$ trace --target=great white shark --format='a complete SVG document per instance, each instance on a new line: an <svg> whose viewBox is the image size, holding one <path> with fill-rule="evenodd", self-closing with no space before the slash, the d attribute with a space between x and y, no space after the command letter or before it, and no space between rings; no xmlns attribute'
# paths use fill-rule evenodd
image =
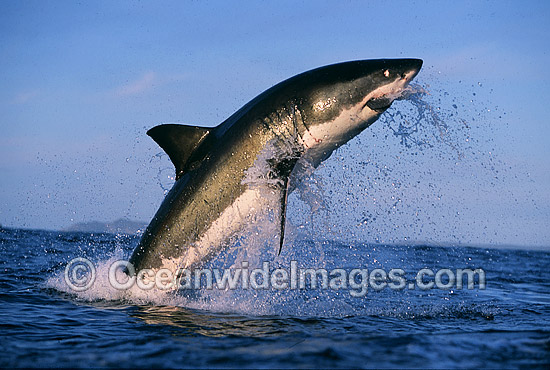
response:
<svg viewBox="0 0 550 370"><path fill-rule="evenodd" d="M352 61L325 66L302 73L273 86L252 100L216 127L204 127L170 124L156 126L147 132L166 152L175 166L176 180L145 232L129 260L136 270L168 268L193 268L213 257L223 249L229 237L242 228L247 215L263 207L264 196L256 183L263 183L274 193L278 203L279 253L284 241L285 215L288 194L305 168L315 168L338 148L370 126L401 95L423 65L421 59L381 59Z"/></svg>

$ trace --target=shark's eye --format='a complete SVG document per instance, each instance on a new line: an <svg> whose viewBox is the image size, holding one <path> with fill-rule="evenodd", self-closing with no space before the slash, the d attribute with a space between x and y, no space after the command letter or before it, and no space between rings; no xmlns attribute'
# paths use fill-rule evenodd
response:
<svg viewBox="0 0 550 370"><path fill-rule="evenodd" d="M384 76L387 77L391 76L390 75L390 74L389 70L385 70L384 72Z"/></svg>

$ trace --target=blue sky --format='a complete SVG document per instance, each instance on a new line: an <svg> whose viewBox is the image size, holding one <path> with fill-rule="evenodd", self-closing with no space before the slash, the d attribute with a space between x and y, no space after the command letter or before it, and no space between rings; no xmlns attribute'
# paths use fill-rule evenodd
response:
<svg viewBox="0 0 550 370"><path fill-rule="evenodd" d="M549 91L550 6L547 1L509 2L412 2L322 1L300 2L119 2L17 1L0 3L0 127L3 135L0 139L0 224L16 227L59 229L80 221L113 220L122 217L149 221L159 205L172 170L166 156L154 156L161 151L145 134L147 129L160 123L178 122L209 126L217 125L251 98L277 82L308 69L345 60L390 57L418 57L426 61L418 82L432 86L430 100L446 108L452 99L462 103L461 117L472 124L478 155L464 161L460 171L450 170L447 165L436 165L438 148L418 161L437 170L443 195L436 207L424 197L410 199L408 208L431 213L437 219L450 209L460 214L429 228L417 228L428 219L407 220L409 213L404 211L392 216L413 228L396 230L391 224L377 225L378 235L366 233L364 238L398 241L406 238L488 244L549 245L550 194ZM488 158L490 151L503 169L496 184L489 184L496 170L479 164ZM413 179L414 165L392 161L403 179ZM372 145L395 151L395 145L385 143L381 124ZM347 149L353 161L368 152L353 141ZM358 138L368 149L369 133ZM357 213L376 212L366 204ZM414 189L411 185L400 196L405 199ZM340 162L332 158L324 172ZM386 189L381 196L390 196L391 189Z"/></svg>

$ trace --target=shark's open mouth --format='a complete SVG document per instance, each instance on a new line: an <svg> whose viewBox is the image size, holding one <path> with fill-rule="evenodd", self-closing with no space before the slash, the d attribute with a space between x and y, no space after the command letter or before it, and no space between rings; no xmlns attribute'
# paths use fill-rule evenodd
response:
<svg viewBox="0 0 550 370"><path fill-rule="evenodd" d="M380 113L383 112L388 109L391 105L393 101L394 100L390 98L386 95L368 100L366 104L370 109Z"/></svg>

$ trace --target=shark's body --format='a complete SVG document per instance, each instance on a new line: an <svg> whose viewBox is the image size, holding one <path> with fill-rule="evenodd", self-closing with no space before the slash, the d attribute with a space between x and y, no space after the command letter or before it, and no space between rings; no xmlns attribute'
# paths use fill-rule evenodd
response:
<svg viewBox="0 0 550 370"><path fill-rule="evenodd" d="M300 74L274 86L251 101L217 127L207 128L179 125L160 125L147 132L169 155L176 168L176 182L152 220L130 260L136 270L148 268L157 269L164 267L181 268L193 267L219 253L228 237L241 228L246 216L263 206L263 196L258 188L251 185L257 180L266 184L276 193L280 208L280 248L283 242L286 204L291 173L293 179L306 162L315 167L330 156L335 149L344 144L374 122L391 104L420 70L423 61L416 59L398 59L394 60L371 60L347 62L323 67Z"/></svg>

